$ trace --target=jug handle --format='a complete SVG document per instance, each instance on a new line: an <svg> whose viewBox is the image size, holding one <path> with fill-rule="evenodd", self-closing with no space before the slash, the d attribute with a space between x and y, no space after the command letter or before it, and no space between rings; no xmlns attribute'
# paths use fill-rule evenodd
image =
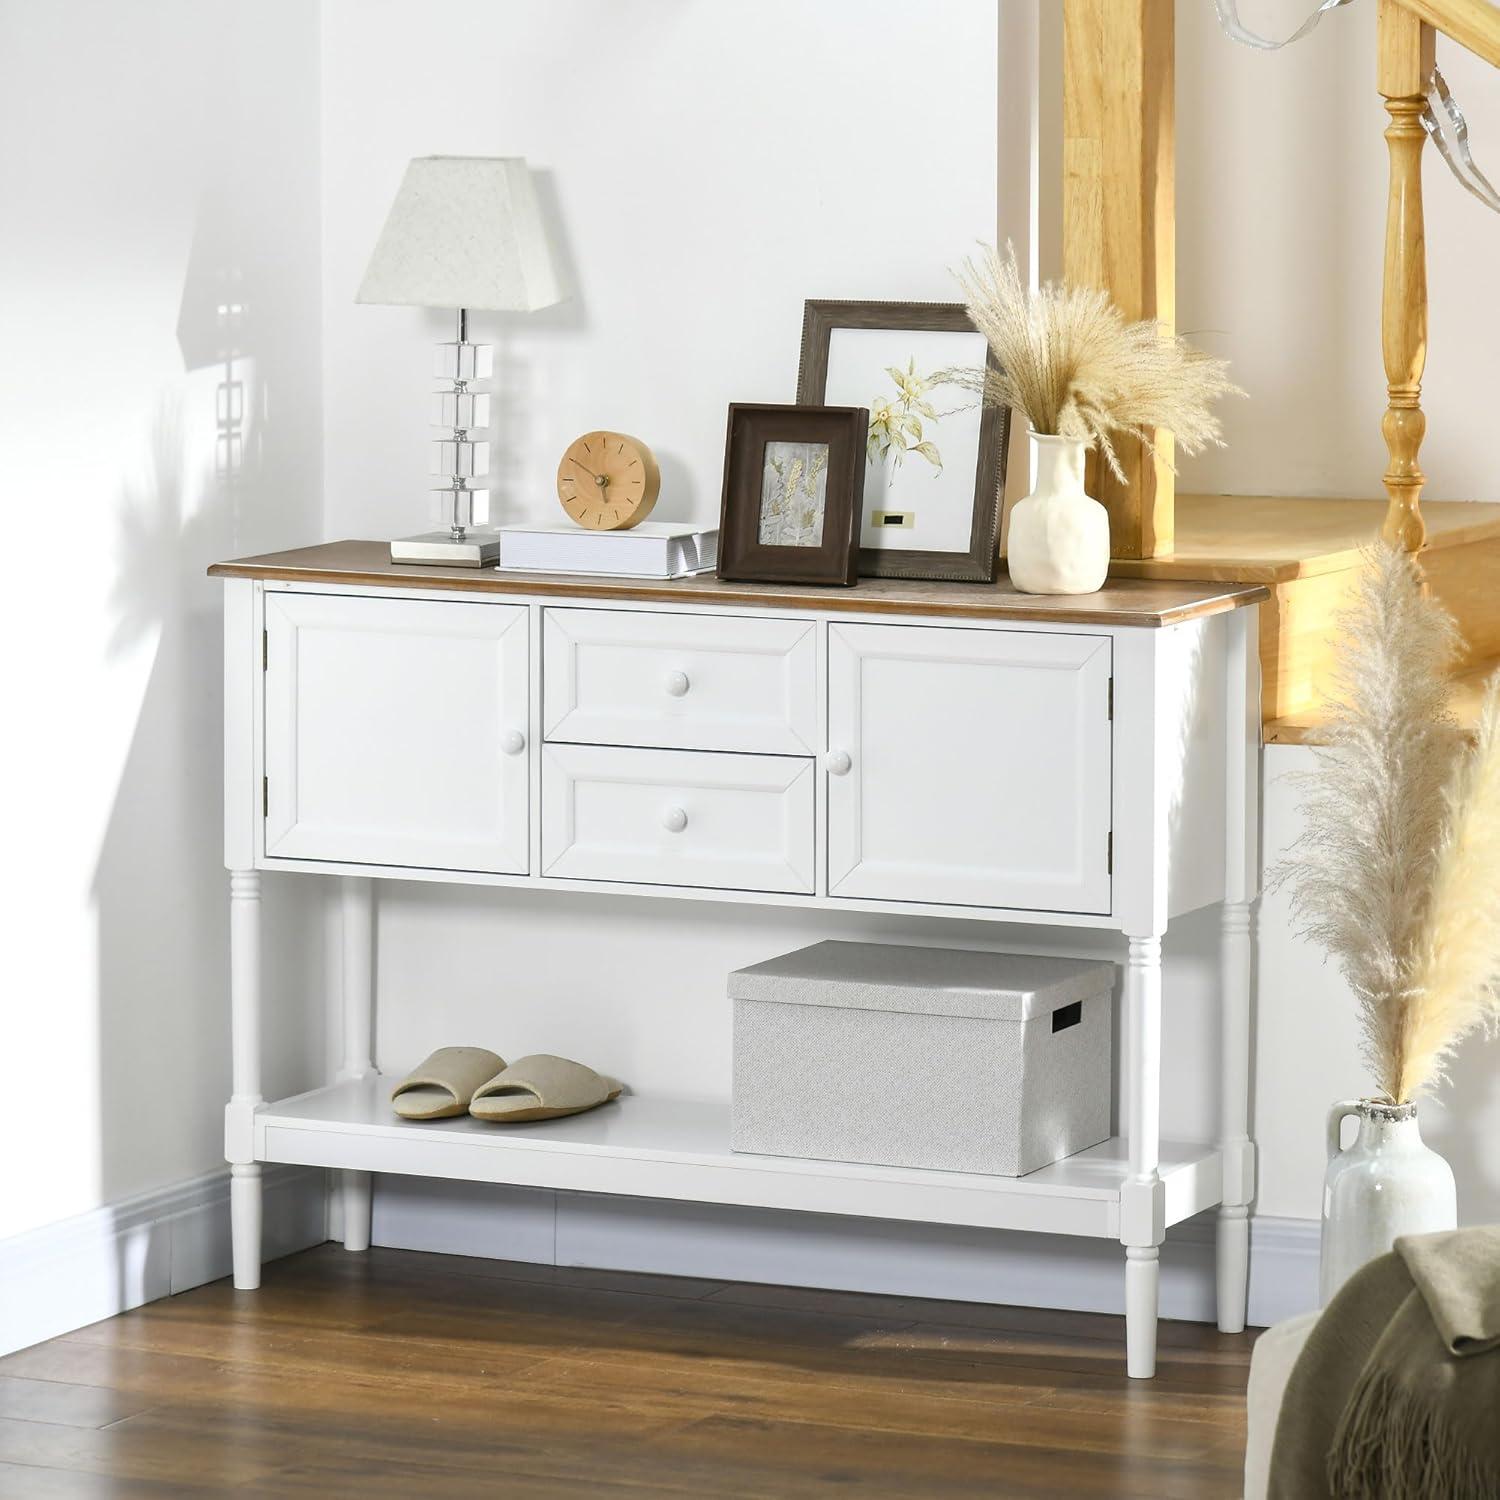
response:
<svg viewBox="0 0 1500 1500"><path fill-rule="evenodd" d="M1341 1133L1342 1122L1346 1117L1359 1114L1363 1101L1359 1100L1344 1100L1331 1106L1327 1120L1327 1155L1330 1162L1342 1152Z"/></svg>

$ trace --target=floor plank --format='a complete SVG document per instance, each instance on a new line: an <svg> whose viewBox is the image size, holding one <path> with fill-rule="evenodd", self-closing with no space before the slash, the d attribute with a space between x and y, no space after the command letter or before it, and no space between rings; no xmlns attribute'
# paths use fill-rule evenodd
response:
<svg viewBox="0 0 1500 1500"><path fill-rule="evenodd" d="M106 1384L64 1383L5 1374L0 1376L0 1418L21 1419L88 1428L102 1428L142 1410L146 1403Z"/></svg>
<svg viewBox="0 0 1500 1500"><path fill-rule="evenodd" d="M385 1250L354 1256L330 1245L268 1266L262 1291L242 1294L221 1281L0 1359L0 1496L40 1500L149 1495L327 1496L332 1494L557 1497L578 1495L796 1500L854 1490L871 1500L1097 1496L1200 1500L1239 1494L1249 1340L1190 1324L1163 1324L1160 1378L1136 1383L1124 1377L1120 1318L534 1266Z"/></svg>

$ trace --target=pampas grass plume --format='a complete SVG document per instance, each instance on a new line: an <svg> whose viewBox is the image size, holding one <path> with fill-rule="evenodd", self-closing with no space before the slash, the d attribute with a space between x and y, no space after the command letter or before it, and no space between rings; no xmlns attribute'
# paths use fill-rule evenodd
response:
<svg viewBox="0 0 1500 1500"><path fill-rule="evenodd" d="M1273 877L1272 886L1290 884L1299 929L1336 959L1358 1002L1363 1056L1383 1094L1401 1104L1440 1081L1446 1063L1463 1037L1500 1019L1500 673L1488 684L1473 745L1466 745L1450 710L1451 676L1460 640L1453 620L1424 590L1416 561L1401 550L1381 543L1365 552L1353 605L1342 618L1336 693L1316 770L1302 778L1304 833Z"/></svg>
<svg viewBox="0 0 1500 1500"><path fill-rule="evenodd" d="M1424 915L1445 814L1444 791L1459 736L1448 706L1448 681L1457 650L1457 632L1449 615L1423 592L1415 562L1402 550L1382 544L1365 553L1353 602L1339 620L1341 642L1325 746L1317 751L1317 769L1302 781L1304 832L1271 884L1290 884L1300 932L1321 945L1339 965L1359 1004L1363 1055L1379 1086L1395 1099L1399 1090L1401 1018L1406 977Z"/></svg>
<svg viewBox="0 0 1500 1500"><path fill-rule="evenodd" d="M1221 429L1210 406L1221 396L1244 393L1228 379L1226 362L1207 356L1153 322L1129 322L1103 290L1048 284L1033 293L1021 274L1012 244L1003 255L990 246L955 272L974 326L984 335L999 368L946 370L937 378L979 392L986 405L1018 409L1034 431L1086 441L1095 444L1117 477L1124 478L1113 438L1129 434L1150 445L1155 428L1170 429L1180 447L1191 455L1210 445L1222 446Z"/></svg>
<svg viewBox="0 0 1500 1500"><path fill-rule="evenodd" d="M1396 1074L1389 1091L1399 1102L1443 1079L1447 1063L1458 1043L1477 1028L1492 1032L1500 1018L1500 677L1499 673L1486 685L1473 746L1459 757L1445 792L1447 824L1437 851L1426 918L1413 958L1395 1049Z"/></svg>

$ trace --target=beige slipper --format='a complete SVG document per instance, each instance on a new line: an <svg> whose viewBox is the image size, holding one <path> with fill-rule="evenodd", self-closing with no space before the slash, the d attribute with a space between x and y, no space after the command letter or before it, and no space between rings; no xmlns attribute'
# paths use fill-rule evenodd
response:
<svg viewBox="0 0 1500 1500"><path fill-rule="evenodd" d="M416 1069L405 1077L392 1091L391 1101L398 1115L409 1120L436 1120L465 1114L478 1087L506 1068L505 1059L484 1048L456 1046L437 1049Z"/></svg>
<svg viewBox="0 0 1500 1500"><path fill-rule="evenodd" d="M545 1054L526 1056L498 1073L474 1092L468 1111L477 1119L504 1124L549 1119L583 1112L617 1098L623 1090L621 1084L571 1060Z"/></svg>

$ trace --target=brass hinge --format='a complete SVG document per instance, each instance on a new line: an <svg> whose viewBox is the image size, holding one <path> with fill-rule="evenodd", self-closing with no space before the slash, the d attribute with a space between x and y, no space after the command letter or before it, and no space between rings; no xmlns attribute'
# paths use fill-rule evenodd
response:
<svg viewBox="0 0 1500 1500"><path fill-rule="evenodd" d="M263 642L262 665L263 671L268 669L269 657L269 643L268 630L263 630L262 636Z"/></svg>
<svg viewBox="0 0 1500 1500"><path fill-rule="evenodd" d="M1112 874L1113 864L1113 836L1111 831L1107 836L1107 873Z"/></svg>
<svg viewBox="0 0 1500 1500"><path fill-rule="evenodd" d="M268 817L269 813L269 779L266 775L263 779L263 817Z"/></svg>

